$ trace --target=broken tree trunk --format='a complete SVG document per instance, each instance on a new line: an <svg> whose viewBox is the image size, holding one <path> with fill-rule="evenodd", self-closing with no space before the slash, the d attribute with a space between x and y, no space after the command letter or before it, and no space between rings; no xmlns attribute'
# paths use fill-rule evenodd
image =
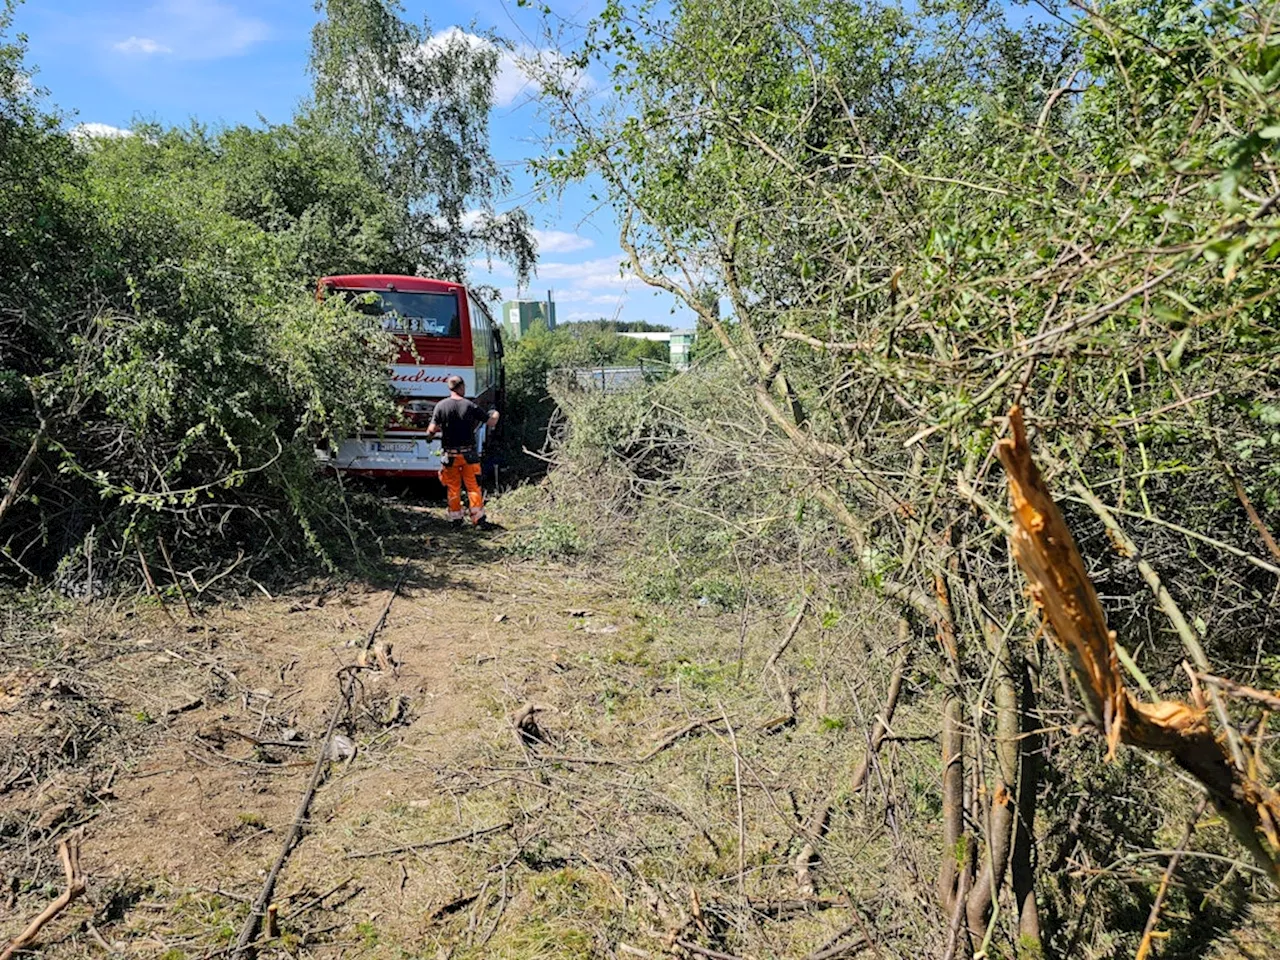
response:
<svg viewBox="0 0 1280 960"><path fill-rule="evenodd" d="M1102 730L1112 754L1120 742L1142 749L1166 753L1204 786L1214 804L1253 859L1274 882L1280 883L1280 800L1275 792L1235 764L1211 727L1203 710L1178 701L1140 702L1127 692L1118 664L1115 635L1107 627L1105 615L1072 536L1031 455L1020 408L1009 411L1013 437L1000 441L996 450L1009 476L1014 525L1011 541L1017 562L1028 580L1031 598L1043 615L1053 639L1067 655L1091 719Z"/></svg>

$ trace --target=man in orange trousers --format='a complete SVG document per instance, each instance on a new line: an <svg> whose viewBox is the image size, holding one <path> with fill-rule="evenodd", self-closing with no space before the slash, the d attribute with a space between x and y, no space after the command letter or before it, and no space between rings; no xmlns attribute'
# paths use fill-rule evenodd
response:
<svg viewBox="0 0 1280 960"><path fill-rule="evenodd" d="M440 477L448 492L448 519L453 524L461 527L464 516L461 494L464 483L469 497L469 514L472 524L483 528L489 526L485 517L483 494L479 482L481 467L476 449L475 432L482 422L491 430L496 424L500 415L495 409L486 413L476 404L465 397L465 383L461 377L453 374L446 382L451 395L436 405L427 431L429 436L441 435L442 461Z"/></svg>

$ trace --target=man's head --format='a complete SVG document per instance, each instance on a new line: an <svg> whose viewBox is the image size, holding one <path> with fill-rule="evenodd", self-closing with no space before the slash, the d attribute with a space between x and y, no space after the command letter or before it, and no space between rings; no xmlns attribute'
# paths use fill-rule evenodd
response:
<svg viewBox="0 0 1280 960"><path fill-rule="evenodd" d="M459 396L463 396L465 391L465 383L463 378L457 375L451 375L446 379L446 384L451 393Z"/></svg>

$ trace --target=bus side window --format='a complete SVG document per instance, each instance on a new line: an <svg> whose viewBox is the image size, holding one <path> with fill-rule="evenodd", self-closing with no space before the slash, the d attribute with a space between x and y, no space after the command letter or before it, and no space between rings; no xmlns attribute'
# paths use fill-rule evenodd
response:
<svg viewBox="0 0 1280 960"><path fill-rule="evenodd" d="M468 310L471 322L473 359L476 372L476 390L477 396L489 389L493 383L494 373L491 362L492 348L491 337L487 317L482 308L468 291Z"/></svg>

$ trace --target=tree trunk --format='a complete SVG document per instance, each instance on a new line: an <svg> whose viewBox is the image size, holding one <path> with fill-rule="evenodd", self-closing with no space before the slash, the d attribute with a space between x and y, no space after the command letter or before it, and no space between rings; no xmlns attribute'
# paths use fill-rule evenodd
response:
<svg viewBox="0 0 1280 960"><path fill-rule="evenodd" d="M1011 866L1011 879L1018 915L1018 957L1030 959L1044 956L1035 887L1033 851L1035 841L1034 824L1039 778L1040 735L1034 732L1039 727L1038 710L1029 665L1024 657L1017 660L1021 691L1022 738L1020 742L1017 805L1018 818L1015 827Z"/></svg>
<svg viewBox="0 0 1280 960"><path fill-rule="evenodd" d="M991 907L998 896L1008 865L1015 823L1016 799L1013 792L1017 784L1019 741L1021 730L1018 695L1012 663L1014 657L1010 646L995 629L996 657L994 696L996 716L995 744L996 764L996 778L991 793L990 815L988 819L986 851L966 907L970 935L978 942L982 942L987 929Z"/></svg>
<svg viewBox="0 0 1280 960"><path fill-rule="evenodd" d="M996 449L1009 477L1014 519L1013 552L1054 640L1065 651L1092 720L1103 732L1112 753L1121 742L1146 750L1165 753L1203 785L1237 839L1272 882L1280 886L1280 795L1237 763L1209 723L1204 708L1176 701L1143 702L1130 695L1119 668L1115 634L1110 631L1100 602L1071 533L1032 458L1020 410L1016 406L1009 412L1013 436L1000 441ZM1228 725L1222 735L1233 733Z"/></svg>

